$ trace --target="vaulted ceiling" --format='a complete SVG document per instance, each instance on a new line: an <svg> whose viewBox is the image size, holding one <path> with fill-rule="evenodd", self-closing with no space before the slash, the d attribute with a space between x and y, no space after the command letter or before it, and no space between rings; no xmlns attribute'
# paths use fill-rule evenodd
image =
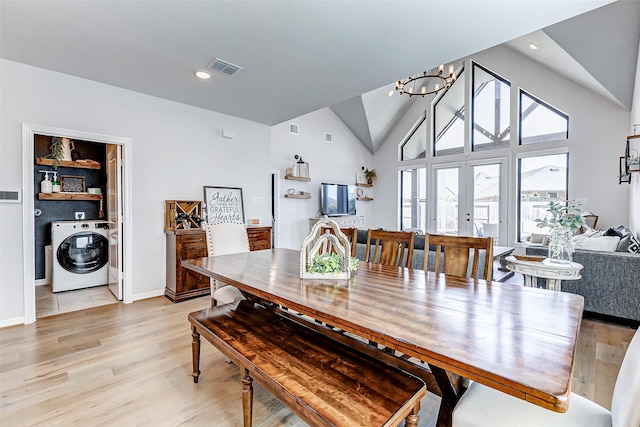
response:
<svg viewBox="0 0 640 427"><path fill-rule="evenodd" d="M629 109L640 36L640 2L600 0L564 1L519 0L505 1L249 1L0 1L0 57L271 125L275 125L324 107L331 107L371 152L375 151L407 106L408 98L386 96L396 80L508 41L513 49L520 49L518 38L536 31L558 52L542 62L555 69L554 61L572 60L571 65L580 68L584 82ZM205 68L217 57L245 68L234 76L213 72L210 80L197 80L192 71ZM556 68L574 75L565 62Z"/></svg>

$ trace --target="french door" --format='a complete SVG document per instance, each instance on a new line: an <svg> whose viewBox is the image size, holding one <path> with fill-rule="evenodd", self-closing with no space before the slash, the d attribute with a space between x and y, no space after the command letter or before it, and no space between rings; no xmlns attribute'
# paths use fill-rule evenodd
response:
<svg viewBox="0 0 640 427"><path fill-rule="evenodd" d="M460 235L483 237L493 237L497 245L502 241L506 242L507 232L506 222L507 206L506 166L507 162L505 158L478 161L438 164L432 166L432 185L431 192L434 202L430 211L431 221L430 231L437 234Z"/></svg>

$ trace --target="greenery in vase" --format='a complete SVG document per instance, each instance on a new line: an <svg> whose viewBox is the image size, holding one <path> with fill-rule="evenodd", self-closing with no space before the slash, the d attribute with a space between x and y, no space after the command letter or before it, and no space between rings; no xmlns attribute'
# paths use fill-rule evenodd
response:
<svg viewBox="0 0 640 427"><path fill-rule="evenodd" d="M50 153L43 158L53 159L53 168L56 169L59 165L60 160L63 158L63 147L62 138L57 137L53 137L50 148Z"/></svg>
<svg viewBox="0 0 640 427"><path fill-rule="evenodd" d="M341 261L340 256L336 253L332 253L330 254L318 254L314 256L307 268L308 272L315 273L341 273ZM350 268L352 271L356 271L358 267L358 259L353 257L349 259Z"/></svg>
<svg viewBox="0 0 640 427"><path fill-rule="evenodd" d="M551 234L550 247L553 258L559 258L561 249L563 243L567 245L570 253L573 252L572 243L572 237L581 227L585 227L586 223L582 215L582 211L578 206L577 202L573 201L568 201L564 203L550 201L549 206L546 211L551 215L541 219L536 219L537 227L542 228L551 228Z"/></svg>

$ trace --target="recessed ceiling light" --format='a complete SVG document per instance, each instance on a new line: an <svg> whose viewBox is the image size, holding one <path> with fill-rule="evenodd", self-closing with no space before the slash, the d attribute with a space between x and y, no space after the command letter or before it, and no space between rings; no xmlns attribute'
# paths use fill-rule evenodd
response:
<svg viewBox="0 0 640 427"><path fill-rule="evenodd" d="M200 70L198 71L194 71L194 75L199 78L202 79L209 79L211 76L209 72Z"/></svg>
<svg viewBox="0 0 640 427"><path fill-rule="evenodd" d="M390 90L388 93L388 96L392 96L394 94L394 90Z"/></svg>
<svg viewBox="0 0 640 427"><path fill-rule="evenodd" d="M530 48L534 50L538 50L539 48L535 43L531 42L530 41L529 46Z"/></svg>

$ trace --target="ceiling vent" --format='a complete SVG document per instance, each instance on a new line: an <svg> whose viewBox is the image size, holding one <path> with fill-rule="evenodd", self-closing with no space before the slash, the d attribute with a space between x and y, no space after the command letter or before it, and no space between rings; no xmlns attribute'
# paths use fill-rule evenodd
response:
<svg viewBox="0 0 640 427"><path fill-rule="evenodd" d="M328 133L325 133L325 142L329 143L333 143L333 139L332 134Z"/></svg>
<svg viewBox="0 0 640 427"><path fill-rule="evenodd" d="M231 63L227 61L217 58L215 58L213 62L209 65L210 69L223 73L227 75L232 76L243 70L243 67L238 66Z"/></svg>

